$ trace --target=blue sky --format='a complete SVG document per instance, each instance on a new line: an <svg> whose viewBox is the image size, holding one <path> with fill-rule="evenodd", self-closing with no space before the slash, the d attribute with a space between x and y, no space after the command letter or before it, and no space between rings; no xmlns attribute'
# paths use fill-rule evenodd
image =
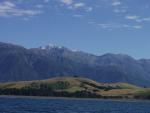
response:
<svg viewBox="0 0 150 113"><path fill-rule="evenodd" d="M107 53L117 53L128 54L136 58L150 58L150 20L150 0L0 0L0 41L13 43L25 46L26 48L36 47L50 43L58 45L65 46L72 49L76 49L99 55Z"/></svg>

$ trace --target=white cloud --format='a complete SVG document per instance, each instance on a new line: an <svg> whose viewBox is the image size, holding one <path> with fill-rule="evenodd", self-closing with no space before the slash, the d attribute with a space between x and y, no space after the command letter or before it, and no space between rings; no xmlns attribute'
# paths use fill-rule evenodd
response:
<svg viewBox="0 0 150 113"><path fill-rule="evenodd" d="M14 4L10 2L6 1L2 3L0 3L0 11L7 10L9 10L15 7L15 4Z"/></svg>
<svg viewBox="0 0 150 113"><path fill-rule="evenodd" d="M109 29L116 28L120 28L120 25L112 23L102 23L100 24L96 24L99 26L103 29Z"/></svg>
<svg viewBox="0 0 150 113"><path fill-rule="evenodd" d="M124 17L129 20L132 20L136 22L150 22L150 17L142 17L135 15L130 16L132 15Z"/></svg>
<svg viewBox="0 0 150 113"><path fill-rule="evenodd" d="M73 0L61 0L59 1L67 5L71 5L73 2Z"/></svg>
<svg viewBox="0 0 150 113"><path fill-rule="evenodd" d="M41 14L45 10L49 10L47 6L46 4L50 5L51 3L49 2L52 2L53 5L54 1L56 3L56 7L51 7L54 8L58 7L56 8L62 7L67 9L68 10L72 10L72 17L81 18L85 19L85 16L88 20L89 18L89 17L85 15L89 12L93 13L93 9L96 10L104 10L102 9L103 7L105 11L107 7L108 8L110 8L106 10L109 11L116 13L115 15L120 15L115 21L114 16L112 20L110 21L113 23L107 23L108 21L104 21L107 22L103 24L98 24L95 22L97 19L98 18L94 16L90 18L91 20L92 18L93 22L89 22L90 23L97 26L97 25L101 28L106 29L114 29L125 28L136 29L140 29L144 26L139 25L141 21L142 22L150 22L150 16L148 17L142 17L142 16L130 13L129 6L126 6L122 0L103 0L99 0L100 2L94 2L98 4L88 4L90 3L85 1L87 0L46 0L37 0L41 2L35 2L36 0L32 1L34 0L5 0L2 2L1 0L0 5L0 16L19 16L23 18L25 19L23 20L28 20L28 17L30 17ZM137 23L133 24L135 25L133 25L129 23L126 24L127 21L125 20L129 20ZM120 18L121 21L119 22L124 22L121 24L117 22ZM116 14L118 13L123 13L121 14ZM102 1L104 2L101 3L101 1ZM102 3L106 2L105 4ZM26 5L30 4L29 6ZM32 3L32 6L31 4L29 3ZM13 2L16 1L18 2Z"/></svg>
<svg viewBox="0 0 150 113"><path fill-rule="evenodd" d="M150 22L150 17L143 17L145 18L140 18L135 21L139 22Z"/></svg>
<svg viewBox="0 0 150 113"><path fill-rule="evenodd" d="M129 15L124 18L131 20L135 20L139 19L139 16L135 15Z"/></svg>
<svg viewBox="0 0 150 113"><path fill-rule="evenodd" d="M68 6L66 7L71 10L78 10L79 9L84 11L89 12L93 10L93 7L89 6L86 6L88 5L84 2L78 2L71 0L60 0L58 1L64 4Z"/></svg>
<svg viewBox="0 0 150 113"><path fill-rule="evenodd" d="M85 4L83 3L75 3L74 6L74 8L80 8L85 7Z"/></svg>
<svg viewBox="0 0 150 113"><path fill-rule="evenodd" d="M130 29L141 29L144 27L140 25L131 25L127 24L115 23L100 23L102 24L97 24L100 28L105 29L121 29L125 28Z"/></svg>
<svg viewBox="0 0 150 113"><path fill-rule="evenodd" d="M147 18L143 18L143 21L150 21L150 17L145 17Z"/></svg>
<svg viewBox="0 0 150 113"><path fill-rule="evenodd" d="M0 5L0 16L34 16L39 14L43 12L39 10L28 9L18 8L14 3L9 1L4 1L6 2L1 2Z"/></svg>
<svg viewBox="0 0 150 113"><path fill-rule="evenodd" d="M112 6L116 6L121 5L121 2L117 0L115 0L112 2Z"/></svg>
<svg viewBox="0 0 150 113"><path fill-rule="evenodd" d="M124 24L123 27L128 28L138 29L142 29L144 27L141 25L132 25Z"/></svg>

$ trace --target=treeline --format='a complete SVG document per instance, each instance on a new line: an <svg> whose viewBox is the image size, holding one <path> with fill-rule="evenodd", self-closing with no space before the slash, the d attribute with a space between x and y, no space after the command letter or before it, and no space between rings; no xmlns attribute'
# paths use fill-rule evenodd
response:
<svg viewBox="0 0 150 113"><path fill-rule="evenodd" d="M142 95L144 94L139 95L135 95L134 98L137 99L146 99L150 100L150 93L148 94Z"/></svg>
<svg viewBox="0 0 150 113"><path fill-rule="evenodd" d="M49 89L35 89L27 88L29 89L25 88L19 89L13 88L9 88L11 89L0 89L0 95L14 95L18 96L16 95L21 96L40 96L55 97L68 97L83 98L95 98L110 99L114 99L112 98L116 99L129 98L125 96L124 97L122 96L104 96L98 95L94 93L84 90L85 91L79 91L72 93L71 93L64 91L56 91Z"/></svg>
<svg viewBox="0 0 150 113"><path fill-rule="evenodd" d="M0 95L15 95L30 96L44 96L59 97L70 97L85 98L99 98L103 97L101 95L97 95L93 93L86 91L78 91L74 93L70 93L65 91L55 91L48 89L50 90L46 89L48 90L44 89L33 89L27 88L29 89L25 88L19 89L13 88L9 88L11 89L0 89Z"/></svg>
<svg viewBox="0 0 150 113"><path fill-rule="evenodd" d="M91 93L91 92L84 90L86 91L78 91L74 93L66 92L68 91L63 91L64 89L68 89L70 87L70 83L66 81L57 81L59 82L49 84L47 83L39 83L35 82L31 83L31 84L19 89L15 88L0 88L0 95L15 95L32 96L44 96L61 97L70 97L87 98L101 98L101 96L99 95L94 94L96 93Z"/></svg>
<svg viewBox="0 0 150 113"><path fill-rule="evenodd" d="M90 92L85 90L83 91L79 91L72 93L64 91L55 91L51 89L41 89L25 88L18 89L14 88L11 88L7 89L0 89L0 95L14 95L18 96L16 95L21 96L40 96L55 97L68 97L83 98L95 98L110 99L150 99L150 95L136 95L131 98L132 97L124 96L106 96L98 95L95 93Z"/></svg>

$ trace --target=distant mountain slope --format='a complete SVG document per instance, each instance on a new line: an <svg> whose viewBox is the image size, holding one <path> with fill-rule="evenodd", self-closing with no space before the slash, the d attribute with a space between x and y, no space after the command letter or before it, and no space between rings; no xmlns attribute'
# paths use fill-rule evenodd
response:
<svg viewBox="0 0 150 113"><path fill-rule="evenodd" d="M150 86L150 61L145 59L139 60L137 60L127 55L117 54L107 54L100 56L98 56L80 51L74 51L67 48L53 45L49 45L42 47L37 48L27 49L23 47L11 44L5 43L0 43L0 81L3 82L13 81L28 80L35 80L46 79L51 77L64 76L68 75L72 76L76 75L78 76L87 77L100 82L106 82L110 83L119 82L125 82L141 86Z"/></svg>
<svg viewBox="0 0 150 113"><path fill-rule="evenodd" d="M121 83L105 84L99 83L95 81L86 78L70 77L58 77L56 78L48 79L46 80L30 81L15 82L7 83L0 84L0 95L17 95L36 96L45 96L64 97L71 97L90 98L131 98L129 99L140 98L149 99L150 94L148 93L150 90L148 89L141 88L136 86L125 83Z"/></svg>

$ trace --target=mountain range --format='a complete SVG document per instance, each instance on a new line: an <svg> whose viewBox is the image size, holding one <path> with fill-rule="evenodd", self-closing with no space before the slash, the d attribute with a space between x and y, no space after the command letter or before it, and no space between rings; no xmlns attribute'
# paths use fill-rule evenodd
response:
<svg viewBox="0 0 150 113"><path fill-rule="evenodd" d="M80 76L89 78L95 80L99 82L107 83L124 82L144 87L149 87L150 85L150 60L148 59L143 59L137 60L130 56L121 54L105 54L101 56L93 55L95 54L90 54L85 52L72 50L65 47L58 46L52 45L51 44L37 48L32 48L28 49L21 46L8 43L6 43L0 42L0 82L22 81L27 80L38 80L61 76Z"/></svg>

